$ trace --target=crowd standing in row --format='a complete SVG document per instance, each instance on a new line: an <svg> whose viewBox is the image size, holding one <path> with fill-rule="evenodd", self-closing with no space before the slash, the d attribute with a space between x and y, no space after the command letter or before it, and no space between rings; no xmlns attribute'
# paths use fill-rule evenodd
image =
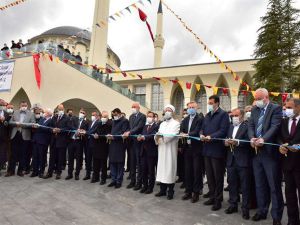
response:
<svg viewBox="0 0 300 225"><path fill-rule="evenodd" d="M0 100L0 166L4 167L8 160L6 177L15 175L16 166L19 177L31 173L30 177L50 178L56 173L56 179L61 179L62 170L68 166L66 180L72 179L79 180L84 160L86 173L83 180L91 179L91 183L106 184L108 165L110 170L111 181L108 186L118 188L122 187L126 158L130 182L127 188L149 194L153 192L155 180L160 183L160 191L154 195L158 197L166 196L169 200L173 199L175 182L183 182L181 186L186 189L182 200L189 200L193 203L198 202L201 195L208 200L203 203L215 211L220 210L223 202L224 176L226 170L229 195L229 207L225 210L226 214L237 213L241 193L241 203L242 217L246 220L250 218L249 209L257 207L257 211L251 220L258 221L266 219L271 204L271 215L275 225L281 224L284 206L281 181L285 181L285 195L289 225L299 225L300 151L294 146L300 144L300 99L288 99L284 109L270 101L268 91L264 89L257 89L254 104L243 109L233 109L229 114L220 108L219 96L214 95L208 98L208 114L197 113L198 107L197 102L189 102L183 118L179 123L175 118L175 106L169 105L164 106L163 119L159 122L157 114L150 112L143 114L138 103L132 104L132 112L128 121L119 108L114 109L110 114L106 111L101 112L93 111L90 120L86 116L86 111L81 108L78 116L72 115L72 110L65 110L63 105L59 105L55 110L36 108L30 111L26 102L21 102L19 109L13 111L13 106ZM209 193L203 194L203 178L206 174ZM49 149L49 161L47 155Z"/></svg>

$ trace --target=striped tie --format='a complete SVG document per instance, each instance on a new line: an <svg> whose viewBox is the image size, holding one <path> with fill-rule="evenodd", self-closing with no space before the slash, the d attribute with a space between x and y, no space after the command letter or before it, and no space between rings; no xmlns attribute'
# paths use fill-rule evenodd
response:
<svg viewBox="0 0 300 225"><path fill-rule="evenodd" d="M260 116L259 115L258 125L256 133L257 138L260 138L262 135L263 122L264 118L264 113L265 109L263 109L265 108L261 109Z"/></svg>

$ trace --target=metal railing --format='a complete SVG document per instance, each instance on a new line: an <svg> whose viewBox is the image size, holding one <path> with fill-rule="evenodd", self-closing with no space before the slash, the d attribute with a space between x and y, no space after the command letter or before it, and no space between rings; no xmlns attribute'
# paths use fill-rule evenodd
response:
<svg viewBox="0 0 300 225"><path fill-rule="evenodd" d="M136 95L127 88L121 86L113 81L109 74L104 73L89 66L77 64L73 62L81 62L71 54L65 51L66 50L53 43L46 42L39 44L26 45L19 49L12 49L5 51L0 51L0 61L10 59L26 57L31 56L36 53L47 53L51 55L60 59L60 61L65 63L84 74L105 85L136 102ZM73 63L69 62L72 61Z"/></svg>

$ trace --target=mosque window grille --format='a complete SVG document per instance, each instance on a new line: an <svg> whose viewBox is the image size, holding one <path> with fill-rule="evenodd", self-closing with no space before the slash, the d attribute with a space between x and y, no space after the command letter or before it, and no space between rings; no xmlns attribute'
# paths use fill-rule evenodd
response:
<svg viewBox="0 0 300 225"><path fill-rule="evenodd" d="M141 105L145 105L146 103L146 86L144 85L137 85L139 86L134 86L134 92L136 99L136 101L140 103Z"/></svg>
<svg viewBox="0 0 300 225"><path fill-rule="evenodd" d="M164 102L164 96L163 89L162 85L158 84L152 84L152 88L151 105L151 110L154 111L161 111L163 110Z"/></svg>

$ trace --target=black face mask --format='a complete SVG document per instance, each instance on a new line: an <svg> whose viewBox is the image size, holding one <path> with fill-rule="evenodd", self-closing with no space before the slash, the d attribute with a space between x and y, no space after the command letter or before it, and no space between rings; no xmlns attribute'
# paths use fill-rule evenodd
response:
<svg viewBox="0 0 300 225"><path fill-rule="evenodd" d="M71 113L69 113L68 116L71 117L74 115Z"/></svg>

